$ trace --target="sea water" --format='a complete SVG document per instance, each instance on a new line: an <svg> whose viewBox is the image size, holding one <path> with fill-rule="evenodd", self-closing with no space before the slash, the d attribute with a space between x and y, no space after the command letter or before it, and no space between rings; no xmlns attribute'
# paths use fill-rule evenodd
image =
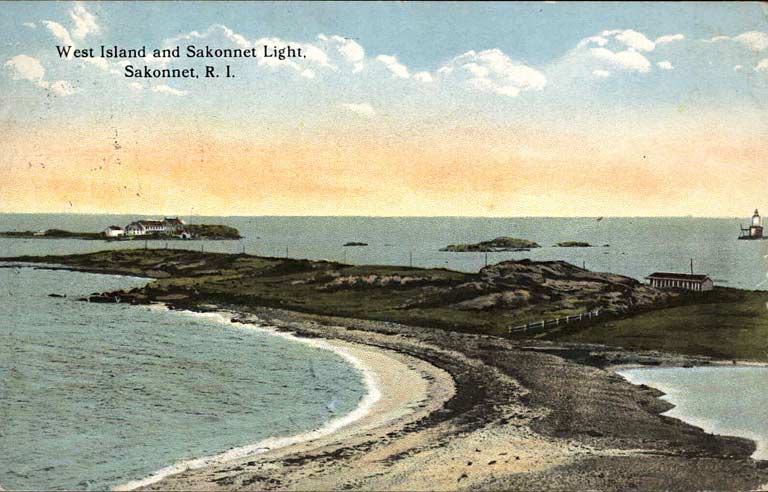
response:
<svg viewBox="0 0 768 492"><path fill-rule="evenodd" d="M367 391L360 372L336 353L262 331L222 323L213 318L146 307L79 302L77 297L91 293L129 288L146 284L146 279L27 268L0 268L0 486L7 489L103 489L141 479L177 462L212 455L274 437L295 435L314 430L355 410Z"/></svg>
<svg viewBox="0 0 768 492"><path fill-rule="evenodd" d="M488 263L529 258L533 260L564 260L594 271L619 273L641 280L654 271L689 272L692 259L695 272L709 275L717 285L751 289L768 289L768 241L743 241L737 239L741 225L747 223L747 218L613 218L552 218L388 217L182 217L193 223L223 224L238 228L245 238L238 241L102 241L0 238L0 250L3 256L81 253L113 248L178 248L282 257L335 260L353 264L411 265L419 267L439 267L475 273ZM36 230L56 228L78 231L100 231L110 225L123 225L142 217L122 215L76 215L0 214L0 230ZM509 236L537 241L543 247L521 252L473 253L440 252L447 244L483 242L499 236ZM594 246L589 248L559 248L552 245L564 241L584 241ZM365 247L344 247L345 242L367 242Z"/></svg>
<svg viewBox="0 0 768 492"><path fill-rule="evenodd" d="M765 390L768 386L768 367L742 366L732 367L714 367L630 369L618 371L621 375L633 384L643 384L659 389L665 393L663 398L676 406L663 414L684 421L711 433L744 437L754 440L757 445L753 458L764 460L768 459L768 394Z"/></svg>

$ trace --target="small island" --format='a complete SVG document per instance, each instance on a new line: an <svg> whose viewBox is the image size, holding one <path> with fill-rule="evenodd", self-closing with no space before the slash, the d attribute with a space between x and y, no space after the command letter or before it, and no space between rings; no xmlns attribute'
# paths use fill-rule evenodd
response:
<svg viewBox="0 0 768 492"><path fill-rule="evenodd" d="M45 229L47 230L35 231L10 231L0 232L0 237L9 238L20 238L25 239L29 238L40 239L70 239L93 240L104 240L105 236L104 233L96 232L75 232L59 229Z"/></svg>
<svg viewBox="0 0 768 492"><path fill-rule="evenodd" d="M368 243L362 242L356 242L352 241L354 242L348 242L342 245L345 247L363 247L368 246Z"/></svg>
<svg viewBox="0 0 768 492"><path fill-rule="evenodd" d="M563 242L559 242L553 245L553 247L592 247L591 243L586 242L574 241L567 241Z"/></svg>
<svg viewBox="0 0 768 492"><path fill-rule="evenodd" d="M214 224L188 224L177 217L160 220L139 220L122 227L112 225L100 232L76 232L59 229L46 229L38 231L10 231L0 232L0 238L43 239L66 239L119 241L139 239L154 240L234 240L243 238L237 229L229 226Z"/></svg>
<svg viewBox="0 0 768 492"><path fill-rule="evenodd" d="M527 251L533 248L538 248L541 246L533 241L528 240L502 236L489 241L485 241L473 244L459 244L449 245L439 250L446 252L492 252L515 251Z"/></svg>

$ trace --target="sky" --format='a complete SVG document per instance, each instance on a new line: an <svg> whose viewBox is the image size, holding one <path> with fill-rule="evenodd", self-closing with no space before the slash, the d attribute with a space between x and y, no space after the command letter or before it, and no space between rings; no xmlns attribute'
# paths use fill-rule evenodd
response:
<svg viewBox="0 0 768 492"><path fill-rule="evenodd" d="M768 208L768 6L759 3L675 2L356 3L336 2L6 2L0 10L0 212L109 213L204 215L533 216L749 216L755 208ZM228 64L234 78L126 78L126 65L156 69L214 66L220 74ZM147 58L60 57L56 46L99 50L99 46L148 49ZM183 57L187 46L256 49L257 58L204 59ZM301 47L305 57L280 60L263 56L263 47ZM181 47L181 58L154 58L152 49Z"/></svg>

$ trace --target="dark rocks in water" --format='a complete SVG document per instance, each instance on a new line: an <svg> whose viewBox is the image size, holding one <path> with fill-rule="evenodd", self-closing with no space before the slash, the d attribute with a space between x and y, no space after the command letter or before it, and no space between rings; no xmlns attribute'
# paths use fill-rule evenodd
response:
<svg viewBox="0 0 768 492"><path fill-rule="evenodd" d="M80 298L79 300L88 302L97 303L119 303L124 301L120 294L116 293L103 293L101 294L92 294L86 297Z"/></svg>
<svg viewBox="0 0 768 492"><path fill-rule="evenodd" d="M48 295L48 297L57 298L66 298L67 296L65 295L53 293L52 293Z"/></svg>
<svg viewBox="0 0 768 492"><path fill-rule="evenodd" d="M591 243L586 242L574 241L567 241L563 242L555 243L554 247L592 247Z"/></svg>
<svg viewBox="0 0 768 492"><path fill-rule="evenodd" d="M355 247L361 247L368 246L368 243L360 242L348 242L343 245L343 246L348 247L352 246Z"/></svg>
<svg viewBox="0 0 768 492"><path fill-rule="evenodd" d="M459 244L449 245L439 251L450 252L490 252L513 251L528 251L532 248L538 248L541 246L533 241L509 237L499 237L492 240L473 244Z"/></svg>

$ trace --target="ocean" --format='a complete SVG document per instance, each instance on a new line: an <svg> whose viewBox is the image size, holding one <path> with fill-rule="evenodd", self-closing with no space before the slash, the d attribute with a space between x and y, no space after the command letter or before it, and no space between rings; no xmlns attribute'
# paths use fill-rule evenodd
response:
<svg viewBox="0 0 768 492"><path fill-rule="evenodd" d="M709 274L717 285L753 289L768 289L768 241L737 241L740 224L747 224L747 218L552 218L472 218L450 217L418 218L341 217L181 217L193 223L224 224L238 228L245 239L238 241L147 241L149 247L185 248L234 253L241 252L267 256L334 260L355 264L380 264L446 268L470 272L476 272L486 264L486 255L479 253L451 253L438 251L448 244L477 242L501 236L512 236L538 242L543 247L525 252L503 252L487 254L487 262L492 263L510 259L564 260L591 270L618 273L641 280L655 271L689 272L692 258L695 273ZM0 214L0 230L37 230L54 227L78 231L99 231L110 225L125 225L139 216ZM60 254L95 251L110 248L145 248L144 241L118 242L0 238L0 250L5 255L38 254ZM594 248L555 248L554 244L563 241L586 241ZM367 247L343 247L349 241L369 243Z"/></svg>
<svg viewBox="0 0 768 492"><path fill-rule="evenodd" d="M146 284L146 279L25 268L0 268L0 450L0 486L6 489L34 489L101 490L145 478L175 463L215 454L281 436L291 436L313 431L354 411L367 391L361 372L339 354L269 332L226 323L215 317L139 306L78 302L77 296ZM59 299L48 294L67 295Z"/></svg>
<svg viewBox="0 0 768 492"><path fill-rule="evenodd" d="M768 460L768 394L761 389L768 387L768 367L737 366L733 367L659 368L621 370L619 374L634 384L644 384L659 389L666 394L663 398L676 406L663 414L679 419L715 434L737 436L751 439L758 444L753 459Z"/></svg>

